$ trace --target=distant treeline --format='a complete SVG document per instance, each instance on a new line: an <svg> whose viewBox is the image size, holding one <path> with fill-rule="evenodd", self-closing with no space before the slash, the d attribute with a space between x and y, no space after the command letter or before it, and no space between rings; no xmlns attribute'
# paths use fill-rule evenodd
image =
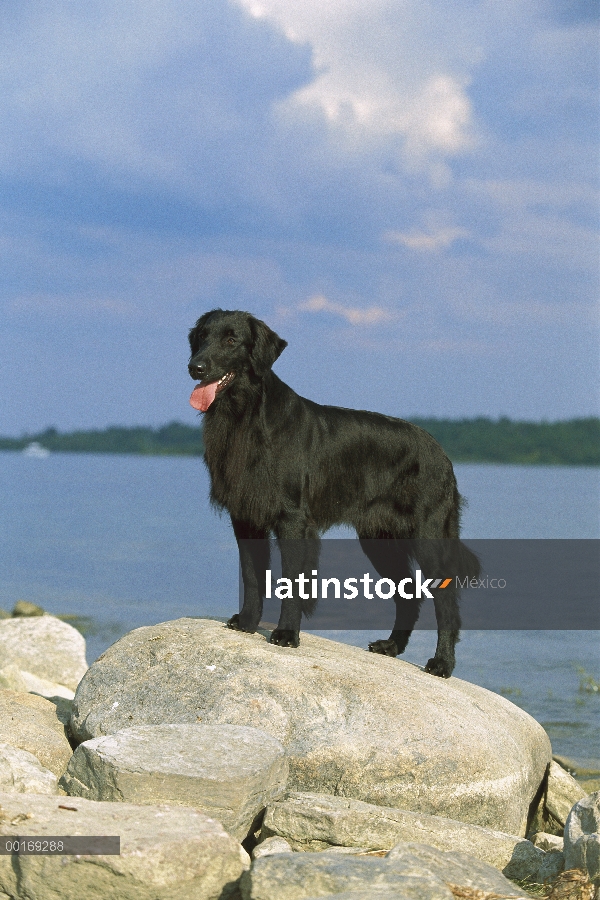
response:
<svg viewBox="0 0 600 900"><path fill-rule="evenodd" d="M500 463L581 465L592 466L600 465L600 418L594 417L553 422L521 422L503 418L496 420L481 417L474 419L451 420L447 419L415 419L411 420L431 434L441 445L454 462L489 462Z"/></svg>
<svg viewBox="0 0 600 900"><path fill-rule="evenodd" d="M34 435L26 435L18 439L0 438L0 450L22 450L34 441L52 452L101 453L133 454L140 455L201 455L204 451L201 428L174 422L157 429L145 427L110 427L103 430L77 431L63 434L52 428Z"/></svg>
<svg viewBox="0 0 600 900"><path fill-rule="evenodd" d="M517 422L506 418L495 420L481 417L474 419L413 419L412 421L433 435L453 461L533 464L600 465L600 418L575 419L550 423ZM36 435L26 435L18 439L0 438L0 450L22 450L34 441L53 452L81 452L153 455L199 455L203 453L202 432L200 427L174 422L157 429L138 427L111 427L101 431L80 431L63 434L52 428Z"/></svg>

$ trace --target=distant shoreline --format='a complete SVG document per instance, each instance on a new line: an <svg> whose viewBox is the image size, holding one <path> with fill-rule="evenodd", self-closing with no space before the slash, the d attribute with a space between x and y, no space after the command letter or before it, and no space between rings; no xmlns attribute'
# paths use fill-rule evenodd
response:
<svg viewBox="0 0 600 900"><path fill-rule="evenodd" d="M453 420L449 419L417 418L409 420L431 434L443 447L453 462L462 463L474 462L539 465L600 466L600 418L593 417L551 422L521 422L503 418L496 420L480 417L473 419ZM0 450L22 451L34 443L51 452L104 453L139 455L200 456L204 453L201 427L174 422L159 428L113 426L105 429L62 433L53 428L34 434L26 434L19 438L0 437Z"/></svg>

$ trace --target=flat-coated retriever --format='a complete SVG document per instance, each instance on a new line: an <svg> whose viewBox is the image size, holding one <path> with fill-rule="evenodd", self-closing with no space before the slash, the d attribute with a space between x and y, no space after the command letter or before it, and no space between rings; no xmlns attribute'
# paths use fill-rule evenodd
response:
<svg viewBox="0 0 600 900"><path fill-rule="evenodd" d="M453 544L460 547L460 574L474 577L480 572L477 558L459 541L429 541L459 537L460 500L452 465L440 446L427 432L405 421L376 413L320 405L299 396L273 373L271 367L288 344L265 324L246 312L215 310L202 316L188 334L191 351L189 374L198 382L189 402L204 414L205 459L211 478L211 502L229 512L239 548L244 588L243 608L227 624L250 634L256 630L263 610L264 573L269 564L269 539L273 534L280 542L283 575L292 578L314 565L315 555L300 559L290 546L318 547L319 536L335 524L352 525L376 570L397 580L411 575L411 559L417 558L427 574L446 576L443 560L424 562L429 544ZM455 665L454 649L459 637L460 621L455 584L433 592L438 630L436 655L426 663L426 672L449 678ZM404 651L419 612L419 601L404 601L389 639L369 644L370 651L395 656ZM298 647L302 612L310 613L310 606L297 598L282 600L280 620L270 639L276 645ZM390 554L381 548L420 542L421 550L399 551L390 572Z"/></svg>

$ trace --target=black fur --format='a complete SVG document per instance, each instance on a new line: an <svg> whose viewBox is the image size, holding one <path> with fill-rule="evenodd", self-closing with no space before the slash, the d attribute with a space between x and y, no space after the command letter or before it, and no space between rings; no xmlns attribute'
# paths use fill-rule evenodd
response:
<svg viewBox="0 0 600 900"><path fill-rule="evenodd" d="M204 415L205 460L211 477L211 502L229 512L239 546L244 586L242 611L231 618L230 627L254 633L262 615L264 570L269 564L269 537L273 535L281 542L283 576L291 578L314 567L318 554L319 535L335 524L352 525L360 539L365 552L380 573L397 581L410 575L411 558L418 558L430 578L449 573L441 559L424 562L428 549L396 552L391 569L389 547L397 540L427 547L445 542L427 539L459 538L460 499L451 462L430 434L405 421L376 413L319 405L296 394L270 370L287 344L266 325L246 312L214 310L202 316L190 332L190 376L206 385L234 372L235 377L218 393ZM456 589L452 586L433 592L438 628L436 655L427 662L426 672L449 678L455 664L454 648L459 638L460 621ZM371 643L369 650L393 656L404 651L419 611L419 602L404 601L389 639ZM301 600L283 600L279 622L270 642L297 648L302 611ZM474 577L480 572L477 558L459 541L449 541L460 549L460 574ZM306 547L304 559L298 558L298 546Z"/></svg>

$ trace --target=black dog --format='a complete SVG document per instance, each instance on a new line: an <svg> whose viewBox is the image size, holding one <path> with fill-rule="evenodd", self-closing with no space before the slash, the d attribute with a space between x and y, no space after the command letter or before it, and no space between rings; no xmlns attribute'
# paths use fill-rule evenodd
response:
<svg viewBox="0 0 600 900"><path fill-rule="evenodd" d="M411 575L411 559L418 559L427 575L448 575L447 558L428 559L428 546L451 544L459 549L459 574L474 577L480 572L477 558L459 541L433 541L429 539L459 539L460 499L451 462L431 435L410 423L376 413L319 405L296 394L270 370L287 344L265 324L246 312L214 310L202 316L190 332L189 374L200 383L192 393L191 404L204 413L205 460L211 477L211 502L229 512L239 548L244 586L242 611L228 622L230 627L253 633L262 615L264 572L269 565L269 537L274 534L280 542L283 575L291 578L316 566L319 535L337 523L354 527L364 549L377 571L398 580ZM437 653L427 662L426 672L449 678L455 664L454 648L459 638L460 620L454 585L433 592L438 629ZM419 614L419 601L408 601L397 614L391 638L370 643L369 650L393 656L403 651ZM282 646L298 647L302 611L310 614L310 607L297 598L282 601L280 620L269 640ZM390 570L389 546L401 547ZM298 546L308 548L300 559Z"/></svg>

